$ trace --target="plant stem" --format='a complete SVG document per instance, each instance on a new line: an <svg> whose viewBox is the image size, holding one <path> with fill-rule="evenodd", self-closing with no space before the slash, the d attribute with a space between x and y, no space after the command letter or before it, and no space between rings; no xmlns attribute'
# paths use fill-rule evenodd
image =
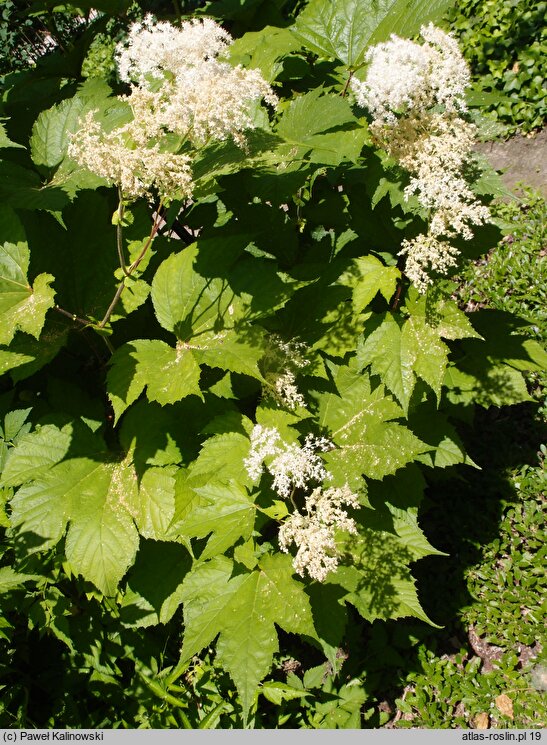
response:
<svg viewBox="0 0 547 745"><path fill-rule="evenodd" d="M86 326L90 325L91 323L90 321L82 318L65 310L59 306L55 304L54 309L55 310L66 317L70 318L74 321Z"/></svg>
<svg viewBox="0 0 547 745"><path fill-rule="evenodd" d="M353 76L354 72L355 71L351 70L350 69L349 74L343 89L341 93L341 97L343 98L346 96L349 85Z"/></svg>
<svg viewBox="0 0 547 745"><path fill-rule="evenodd" d="M126 277L130 277L137 268L143 259L147 251L154 239L158 231L163 204L160 201L153 223L150 234L146 242L138 256L129 267L126 272ZM99 328L104 328L111 316L125 288L125 277L120 283L112 300L102 320L98 325Z"/></svg>
<svg viewBox="0 0 547 745"><path fill-rule="evenodd" d="M117 239L117 249L120 266L124 274L129 277L129 274L126 265L123 248L123 228L122 224L124 213L123 193L121 187L118 187L119 202L118 211L118 218L116 227L117 229L116 233Z"/></svg>

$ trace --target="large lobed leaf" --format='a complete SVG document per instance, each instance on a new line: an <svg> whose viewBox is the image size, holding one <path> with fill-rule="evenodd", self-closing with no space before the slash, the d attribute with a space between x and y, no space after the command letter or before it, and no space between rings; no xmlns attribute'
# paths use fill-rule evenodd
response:
<svg viewBox="0 0 547 745"><path fill-rule="evenodd" d="M294 580L290 557L279 555L264 555L255 571L234 573L234 563L223 555L202 563L198 563L184 581L182 594L184 605L185 633L181 656L183 661L188 660L219 636L217 644L217 660L229 673L237 687L243 710L247 714L258 688L259 681L270 671L273 655L278 649L276 623L285 631L315 637L315 632L310 605L301 583Z"/></svg>
<svg viewBox="0 0 547 745"><path fill-rule="evenodd" d="M28 276L30 252L26 243L24 231L18 218L10 208L3 206L0 210L0 233L4 242L0 245L0 344L10 344L17 330L24 331L38 339L44 325L47 310L54 305L54 290L49 286L54 279L52 275L43 273L37 276L32 287L29 283Z"/></svg>
<svg viewBox="0 0 547 745"><path fill-rule="evenodd" d="M311 0L296 20L293 30L296 35L306 47L320 55L340 60L350 69L354 70L363 64L366 50L369 46L387 40L392 33L410 37L419 31L421 25L443 15L446 9L453 4L453 0Z"/></svg>

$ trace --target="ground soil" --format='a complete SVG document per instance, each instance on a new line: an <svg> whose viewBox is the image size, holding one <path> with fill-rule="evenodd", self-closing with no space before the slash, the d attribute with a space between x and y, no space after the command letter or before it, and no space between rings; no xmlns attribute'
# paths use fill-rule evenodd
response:
<svg viewBox="0 0 547 745"><path fill-rule="evenodd" d="M517 136L505 141L486 142L477 145L477 150L486 156L494 168L503 172L502 179L508 188L513 189L516 183L523 182L540 190L547 198L547 127L533 137Z"/></svg>

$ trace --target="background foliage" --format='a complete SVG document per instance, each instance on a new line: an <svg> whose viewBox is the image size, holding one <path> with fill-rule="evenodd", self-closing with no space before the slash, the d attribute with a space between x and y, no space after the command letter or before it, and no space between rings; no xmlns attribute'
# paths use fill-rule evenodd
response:
<svg viewBox="0 0 547 745"><path fill-rule="evenodd" d="M546 64L547 40L544 20L547 7L546 3L533 0L462 0L452 9L447 17L448 26L455 32L474 75L477 102L499 123L505 126L505 136L518 132L527 133L544 126L547 112L543 87L547 74Z"/></svg>

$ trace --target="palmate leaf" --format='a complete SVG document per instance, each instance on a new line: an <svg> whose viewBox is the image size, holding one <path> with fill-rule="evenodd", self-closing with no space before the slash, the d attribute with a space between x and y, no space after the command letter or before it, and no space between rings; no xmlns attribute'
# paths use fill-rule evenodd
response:
<svg viewBox="0 0 547 745"><path fill-rule="evenodd" d="M175 403L186 396L194 394L201 396L199 385L200 369L190 349L185 348L180 341L175 349L161 340L141 340L137 339L120 347L111 358L110 367L107 379L107 389L117 420L129 405L136 401L146 387L148 400L156 401L162 405Z"/></svg>
<svg viewBox="0 0 547 745"><path fill-rule="evenodd" d="M334 368L334 382L339 393L326 393L318 396L319 410L319 423L328 433L328 437L337 447L324 455L328 471L334 476L333 484L342 486L345 482L357 490L362 489L362 475L374 479L381 479L393 473L431 448L420 440L412 431L403 425L392 421L402 416L402 410L390 396L386 396L382 385L372 390L368 376L359 374L347 367Z"/></svg>
<svg viewBox="0 0 547 745"><path fill-rule="evenodd" d="M137 481L133 468L126 463L112 463L92 460L88 458L75 458L55 465L44 475L18 491L12 501L12 525L19 528L22 533L29 533L41 539L36 548L41 551L59 542L69 522L65 548L66 556L74 572L96 585L104 594L111 595L133 560L138 547L139 537L128 507L136 501Z"/></svg>
<svg viewBox="0 0 547 745"><path fill-rule="evenodd" d="M224 552L241 538L248 540L251 536L255 522L256 508L252 498L244 488L234 481L224 483L217 480L210 480L205 486L192 486L191 482L187 485L190 491L188 495L193 501L193 506L179 524L179 531L187 537L204 538L210 535L205 548L200 555L200 559L204 560ZM194 499L197 494L198 500Z"/></svg>
<svg viewBox="0 0 547 745"><path fill-rule="evenodd" d="M251 31L246 33L231 44L229 49L230 59L233 64L240 64L248 68L256 68L260 70L264 78L270 82L274 79L283 66L278 60L299 48L299 43L289 29L267 26L259 31Z"/></svg>
<svg viewBox="0 0 547 745"><path fill-rule="evenodd" d="M29 481L44 472L64 458L68 451L72 437L72 426L68 424L62 428L52 425L45 425L21 437L14 448L10 452L6 465L0 475L0 485L5 486L18 486Z"/></svg>
<svg viewBox="0 0 547 745"><path fill-rule="evenodd" d="M350 69L355 69L363 64L366 50L370 45L387 40L392 33L408 37L418 32L421 25L437 17L441 17L447 8L453 4L453 0L311 0L296 20L293 30L297 37L306 47L320 55L340 60Z"/></svg>
<svg viewBox="0 0 547 745"><path fill-rule="evenodd" d="M11 378L15 382L28 378L43 367L54 358L66 342L69 331L67 324L63 320L48 318L38 339L19 331L10 343L9 348L0 348L0 374L9 371Z"/></svg>
<svg viewBox="0 0 547 745"><path fill-rule="evenodd" d="M54 305L54 290L49 286L54 278L48 274L41 274L36 277L33 288L29 283L27 276L30 258L30 252L26 243L24 231L18 218L10 208L3 206L0 210L0 232L4 241L0 246L0 344L10 344L18 328L38 339L44 324L47 310Z"/></svg>
<svg viewBox="0 0 547 745"><path fill-rule="evenodd" d="M356 516L359 526L357 535L348 536L339 548L342 558L341 564L335 573L329 576L327 582L337 583L348 592L341 600L352 603L362 616L369 621L407 616L413 616L432 623L421 607L409 567L412 562L429 555L443 555L429 543L418 524L417 516L418 506L422 498L425 483L418 468L410 465L395 477L389 476L382 481L371 482L368 496L375 509L364 507L359 510Z"/></svg>
<svg viewBox="0 0 547 745"><path fill-rule="evenodd" d="M179 339L186 342L193 340L195 344L200 344L201 339L207 340L213 335L227 328L232 328L235 322L240 316L240 302L225 280L218 278L204 277L196 271L195 264L198 257L198 246L193 244L181 252L170 256L160 266L155 275L152 285L152 299L157 319L163 328L176 334Z"/></svg>
<svg viewBox="0 0 547 745"><path fill-rule="evenodd" d="M77 94L72 98L65 100L40 114L34 125L30 142L32 159L35 164L52 168L60 164L66 155L70 138L78 129L80 120L86 112L104 107L111 92L110 88L101 78L89 78L80 88Z"/></svg>
<svg viewBox="0 0 547 745"><path fill-rule="evenodd" d="M128 584L120 610L122 624L134 627L147 627L160 623L165 624L171 619L182 601L182 582L191 566L191 559L187 550L179 544L148 540L143 540L140 544L135 563L128 576Z"/></svg>
<svg viewBox="0 0 547 745"><path fill-rule="evenodd" d="M229 673L237 687L245 716L252 703L261 680L270 670L273 654L279 650L275 623L285 631L315 637L313 621L309 601L300 582L294 580L290 556L266 555L261 558L257 570L234 574L234 563L223 555L203 563L199 562L184 580L183 589L185 631L181 660L189 660L218 636L216 661Z"/></svg>
<svg viewBox="0 0 547 745"><path fill-rule="evenodd" d="M280 148L280 152L286 153L288 158L303 157L310 151L309 159L314 162L338 165L343 159L356 160L359 156L366 137L366 129L360 127L347 101L339 96L324 93L318 88L296 98L291 102L278 123L277 132L289 145ZM294 150L295 144L297 148L296 154Z"/></svg>
<svg viewBox="0 0 547 745"><path fill-rule="evenodd" d="M395 291L398 278L402 275L397 268L392 266L387 267L374 256L370 255L360 258L354 259L351 268L341 276L337 283L352 287L352 300L355 313L359 313L365 309L379 292L388 303Z"/></svg>
<svg viewBox="0 0 547 745"><path fill-rule="evenodd" d="M227 331L202 339L203 347L179 341L175 348L159 340L136 340L123 345L111 358L107 382L107 388L117 421L129 405L136 401L146 387L148 401L156 401L162 405L174 403L190 395L196 395L204 399L199 385L200 363L239 373L243 373L262 380L257 364L263 353L260 343L263 336L259 329L249 329L247 335L250 339L241 340L235 331ZM256 346L251 343L252 339L257 340Z"/></svg>
<svg viewBox="0 0 547 745"><path fill-rule="evenodd" d="M405 321L401 328L393 315L388 312L379 327L366 338L358 357L364 366L370 364L372 372L381 376L387 386L396 396L407 412L417 376L421 378L433 389L439 401L441 387L448 362L448 348L440 339L437 330L428 325L424 317L414 316Z"/></svg>
<svg viewBox="0 0 547 745"><path fill-rule="evenodd" d="M0 121L0 148L18 148L25 149L24 146L11 140L7 135L4 123Z"/></svg>
<svg viewBox="0 0 547 745"><path fill-rule="evenodd" d="M391 532L377 528L361 527L358 535L353 537L340 549L344 555L344 565L340 565L335 573L327 578L326 582L336 584L347 590L343 600L352 604L363 618L369 621L380 619L384 620L412 616L434 625L422 608L418 598L414 580L408 566L413 560L412 552L405 546L405 542ZM373 511L362 509L362 522L372 518Z"/></svg>
<svg viewBox="0 0 547 745"><path fill-rule="evenodd" d="M22 585L28 581L32 580L36 581L44 578L39 575L20 573L16 572L12 567L7 566L0 568L0 594L8 592Z"/></svg>

